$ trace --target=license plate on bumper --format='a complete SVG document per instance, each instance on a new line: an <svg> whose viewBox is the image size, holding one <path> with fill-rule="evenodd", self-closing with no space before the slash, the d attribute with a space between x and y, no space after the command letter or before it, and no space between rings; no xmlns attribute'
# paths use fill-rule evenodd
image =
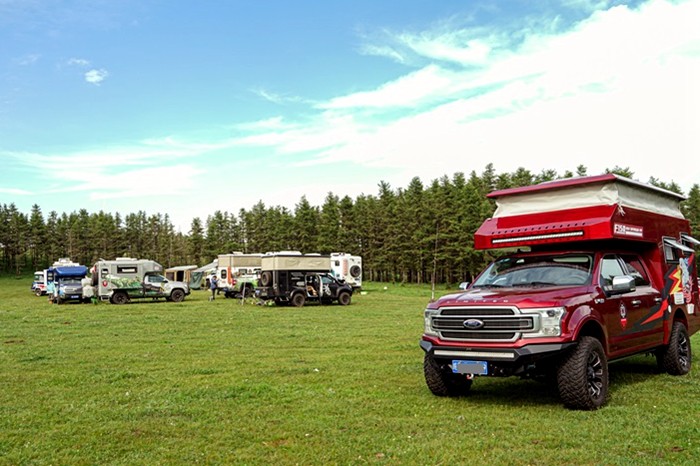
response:
<svg viewBox="0 0 700 466"><path fill-rule="evenodd" d="M480 375L488 375L488 363L484 361L452 360L452 369L453 373L465 374Z"/></svg>

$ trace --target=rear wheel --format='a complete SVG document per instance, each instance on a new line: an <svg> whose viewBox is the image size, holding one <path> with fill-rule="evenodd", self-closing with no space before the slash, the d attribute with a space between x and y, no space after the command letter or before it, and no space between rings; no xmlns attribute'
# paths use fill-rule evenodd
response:
<svg viewBox="0 0 700 466"><path fill-rule="evenodd" d="M170 297L171 301L176 302L180 302L184 300L185 294L183 290L179 289L174 289L176 290L173 290Z"/></svg>
<svg viewBox="0 0 700 466"><path fill-rule="evenodd" d="M430 355L426 353L423 364L425 380L428 387L433 394L437 396L447 396L452 397L465 395L470 389L472 384L472 380L467 378L465 374L453 374L447 364L440 364Z"/></svg>
<svg viewBox="0 0 700 466"><path fill-rule="evenodd" d="M668 346L657 352L657 361L661 369L671 375L684 375L688 373L691 366L692 354L691 345L687 330L683 323L676 321L673 324Z"/></svg>
<svg viewBox="0 0 700 466"><path fill-rule="evenodd" d="M122 292L115 292L112 297L111 300L112 303L121 305L122 304L126 304L128 301L128 297L126 293Z"/></svg>
<svg viewBox="0 0 700 466"><path fill-rule="evenodd" d="M301 293L297 293L292 297L291 302L293 306L298 307L303 307L306 301L305 296Z"/></svg>
<svg viewBox="0 0 700 466"><path fill-rule="evenodd" d="M577 345L565 358L559 367L557 373L557 382L560 396L566 407L579 410L594 410L599 408L606 402L608 393L608 363L602 345L595 337L583 336Z"/></svg>

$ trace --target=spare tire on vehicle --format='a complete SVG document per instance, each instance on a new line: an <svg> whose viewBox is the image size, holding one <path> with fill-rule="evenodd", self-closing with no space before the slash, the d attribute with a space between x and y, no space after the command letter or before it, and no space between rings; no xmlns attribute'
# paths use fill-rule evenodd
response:
<svg viewBox="0 0 700 466"><path fill-rule="evenodd" d="M266 271L261 274L260 280L260 284L263 286L270 286L270 285L272 281L272 272L268 271Z"/></svg>
<svg viewBox="0 0 700 466"><path fill-rule="evenodd" d="M350 269L350 275L355 278L359 278L361 274L361 267L358 265L353 265Z"/></svg>

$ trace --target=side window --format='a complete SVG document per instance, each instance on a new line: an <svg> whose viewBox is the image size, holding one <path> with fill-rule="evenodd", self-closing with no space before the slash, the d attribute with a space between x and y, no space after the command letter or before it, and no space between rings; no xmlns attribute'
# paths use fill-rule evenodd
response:
<svg viewBox="0 0 700 466"><path fill-rule="evenodd" d="M602 261L601 266L600 280L600 284L605 288L606 288L612 285L612 279L617 276L625 275L625 272L622 268L622 266L616 256L605 256Z"/></svg>
<svg viewBox="0 0 700 466"><path fill-rule="evenodd" d="M221 272L221 279L225 280L227 277L227 271L226 269L222 269Z"/></svg>
<svg viewBox="0 0 700 466"><path fill-rule="evenodd" d="M648 286L650 283L648 276L641 260L638 256L627 255L623 255L621 258L625 264L629 275L633 277L635 281L636 286Z"/></svg>

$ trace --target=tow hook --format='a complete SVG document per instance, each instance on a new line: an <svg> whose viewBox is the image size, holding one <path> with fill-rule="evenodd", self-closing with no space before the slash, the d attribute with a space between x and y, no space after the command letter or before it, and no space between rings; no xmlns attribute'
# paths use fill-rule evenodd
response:
<svg viewBox="0 0 700 466"><path fill-rule="evenodd" d="M464 374L466 375L466 379L469 380L473 380L474 378L474 374Z"/></svg>

